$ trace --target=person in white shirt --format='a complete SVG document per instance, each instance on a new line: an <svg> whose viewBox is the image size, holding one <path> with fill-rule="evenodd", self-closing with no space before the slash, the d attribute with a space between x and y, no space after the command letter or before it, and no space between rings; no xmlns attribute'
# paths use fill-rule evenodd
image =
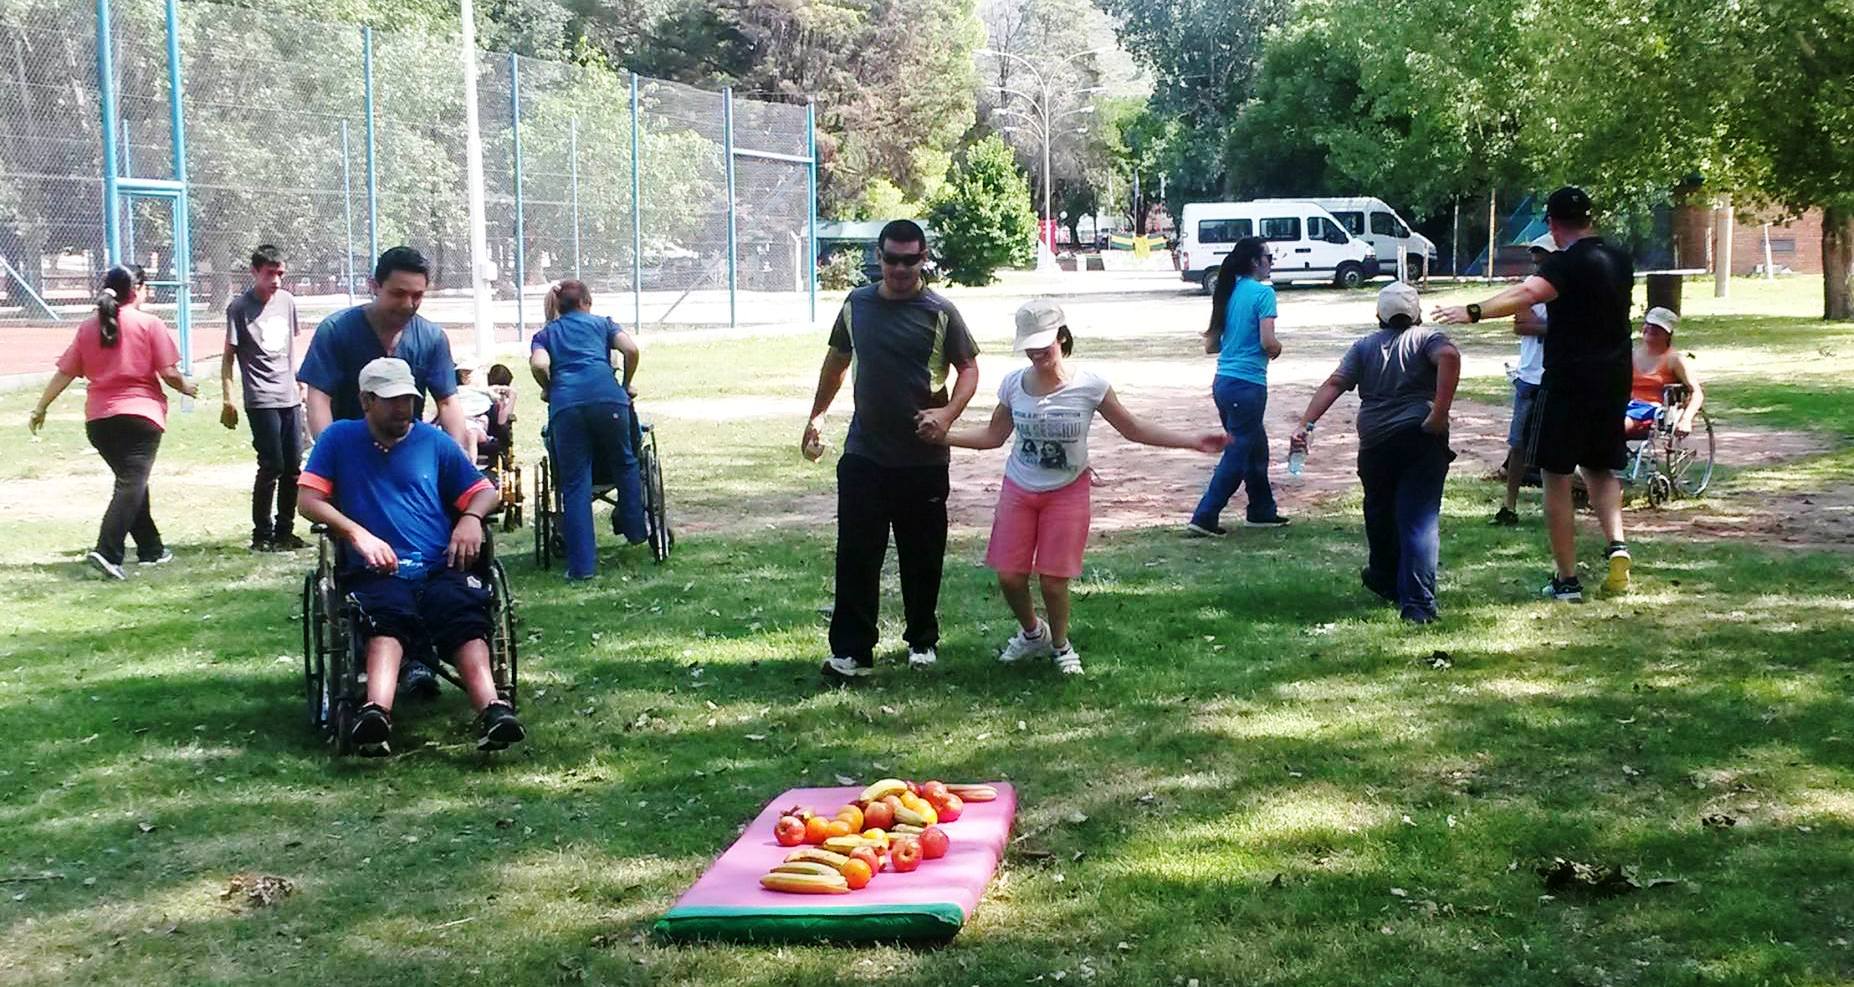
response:
<svg viewBox="0 0 1854 987"><path fill-rule="evenodd" d="M1004 377L990 422L982 426L940 428L923 416L920 427L921 438L963 448L995 449L1013 438L986 556L986 563L997 572L1000 589L1020 626L998 657L1004 663L1049 656L1064 675L1082 674L1082 663L1070 641L1070 581L1082 573L1082 559L1091 519L1088 435L1097 410L1124 438L1144 444L1219 453L1230 440L1221 427L1188 433L1145 422L1126 409L1104 377L1066 362L1075 345L1060 305L1049 299L1033 299L1017 311L1014 351L1025 353L1030 365ZM1038 575L1048 620L1037 617L1030 589L1030 574Z"/></svg>
<svg viewBox="0 0 1854 987"><path fill-rule="evenodd" d="M1514 332L1519 338L1519 363L1511 372L1514 390L1513 413L1507 438L1509 449L1505 465L1506 483L1504 503L1488 523L1497 526L1515 526L1520 522L1516 510L1518 493L1531 466L1531 455L1536 436L1534 407L1543 376L1544 338L1548 332L1546 306L1542 302L1520 311L1514 317ZM1535 272L1545 256L1558 248L1548 232L1528 245Z"/></svg>

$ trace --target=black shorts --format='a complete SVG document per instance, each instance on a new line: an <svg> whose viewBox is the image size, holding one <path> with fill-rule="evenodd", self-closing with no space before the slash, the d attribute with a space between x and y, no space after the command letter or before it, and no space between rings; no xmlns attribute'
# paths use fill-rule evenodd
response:
<svg viewBox="0 0 1854 987"><path fill-rule="evenodd" d="M1630 397L1626 385L1619 389L1547 382L1538 395L1527 460L1547 473L1572 474L1578 467L1617 471L1627 468L1628 455L1625 441L1624 414Z"/></svg>
<svg viewBox="0 0 1854 987"><path fill-rule="evenodd" d="M491 592L478 576L446 567L428 571L422 579L407 579L362 570L344 576L343 584L348 596L359 608L356 632L365 640L380 636L394 637L410 655L419 642L429 642L439 660L451 662L458 647L475 640L489 639Z"/></svg>

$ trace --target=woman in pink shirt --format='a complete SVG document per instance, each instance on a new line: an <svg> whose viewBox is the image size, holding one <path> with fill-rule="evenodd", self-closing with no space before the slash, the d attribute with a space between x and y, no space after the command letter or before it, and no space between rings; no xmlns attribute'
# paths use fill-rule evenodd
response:
<svg viewBox="0 0 1854 987"><path fill-rule="evenodd" d="M150 513L148 480L164 430L167 405L161 382L192 398L198 389L181 375L176 344L166 325L158 318L140 311L137 279L134 270L120 265L107 271L94 316L85 320L61 358L28 422L35 435L43 425L48 407L76 377L87 378L86 437L115 473L114 491L102 521L96 546L85 560L111 579L124 579L125 538L133 537L141 565L155 565L171 560Z"/></svg>

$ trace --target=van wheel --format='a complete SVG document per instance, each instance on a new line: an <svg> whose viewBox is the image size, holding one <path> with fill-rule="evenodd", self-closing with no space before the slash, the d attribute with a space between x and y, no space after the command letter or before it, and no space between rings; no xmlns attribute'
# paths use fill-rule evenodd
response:
<svg viewBox="0 0 1854 987"><path fill-rule="evenodd" d="M1426 258L1416 258L1409 261L1407 265L1408 276L1411 281L1418 282L1426 280L1427 274L1426 268L1427 262Z"/></svg>
<svg viewBox="0 0 1854 987"><path fill-rule="evenodd" d="M1336 272L1334 282L1337 286L1350 289L1360 287L1365 280L1363 268L1355 263L1347 262L1339 266Z"/></svg>
<svg viewBox="0 0 1854 987"><path fill-rule="evenodd" d="M1214 294L1216 289L1218 279L1219 271L1218 267L1212 267L1203 274L1201 280L1202 290L1207 294Z"/></svg>

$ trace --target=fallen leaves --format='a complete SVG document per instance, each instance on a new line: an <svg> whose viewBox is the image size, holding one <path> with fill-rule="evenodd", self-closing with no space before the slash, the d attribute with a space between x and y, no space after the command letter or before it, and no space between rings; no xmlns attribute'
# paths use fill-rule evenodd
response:
<svg viewBox="0 0 1854 987"><path fill-rule="evenodd" d="M1591 898L1610 898L1640 890L1680 883L1676 878L1654 878L1644 881L1637 879L1633 868L1612 864L1591 864L1555 856L1550 862L1535 868L1548 892L1559 893L1576 893Z"/></svg>
<svg viewBox="0 0 1854 987"><path fill-rule="evenodd" d="M247 906L263 907L275 905L295 891L295 885L290 879L273 875L250 873L239 873L230 879L226 888L220 895L221 899L239 899Z"/></svg>

